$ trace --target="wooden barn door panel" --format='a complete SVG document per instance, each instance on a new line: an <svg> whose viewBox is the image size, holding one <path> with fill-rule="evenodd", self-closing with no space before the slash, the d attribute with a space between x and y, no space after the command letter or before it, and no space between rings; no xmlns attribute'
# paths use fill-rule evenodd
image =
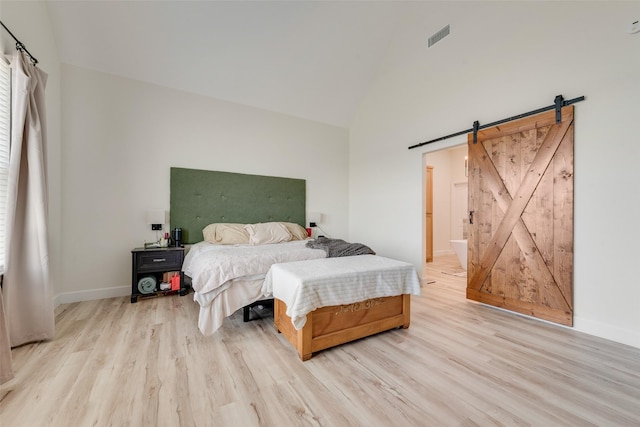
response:
<svg viewBox="0 0 640 427"><path fill-rule="evenodd" d="M472 221L469 230L469 254L467 298L566 325L572 325L573 315L573 106L563 108L561 123L555 125L555 112L544 113L477 132L477 143L473 144L473 135L469 134L469 208Z"/></svg>

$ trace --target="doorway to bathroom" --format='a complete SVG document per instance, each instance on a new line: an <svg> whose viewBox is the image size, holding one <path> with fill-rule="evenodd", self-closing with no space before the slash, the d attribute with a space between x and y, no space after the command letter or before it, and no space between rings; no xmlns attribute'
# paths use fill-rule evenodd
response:
<svg viewBox="0 0 640 427"><path fill-rule="evenodd" d="M445 287L453 292L451 294L464 301L467 283L466 270L466 260L464 268L454 250L451 240L462 240L466 232L464 218L468 216L467 211L467 196L468 186L467 179L466 158L468 149L467 144L463 143L457 146L437 151L428 152L423 155L424 186L424 239L423 276L427 285ZM466 256L466 244L464 250Z"/></svg>
<svg viewBox="0 0 640 427"><path fill-rule="evenodd" d="M567 106L558 113L552 111L520 119L469 134L467 145L424 153L423 164L433 165L433 262L422 266L429 284L429 272L446 273L440 269L457 261L452 250L455 246L468 258L460 263L467 265L465 298L569 326L573 325L573 143L574 135L573 106ZM467 223L461 214L464 185L456 185L457 181L466 182L468 194ZM464 234L465 224L467 228L467 240L453 238ZM441 260L441 256L448 256L448 263Z"/></svg>
<svg viewBox="0 0 640 427"><path fill-rule="evenodd" d="M424 269L429 264L446 261L446 268L442 267L446 272L459 273L464 269L455 255L451 240L462 240L467 231L463 220L468 217L467 210L467 171L466 167L467 145L463 144L458 146L425 154L423 158L424 162L424 215Z"/></svg>

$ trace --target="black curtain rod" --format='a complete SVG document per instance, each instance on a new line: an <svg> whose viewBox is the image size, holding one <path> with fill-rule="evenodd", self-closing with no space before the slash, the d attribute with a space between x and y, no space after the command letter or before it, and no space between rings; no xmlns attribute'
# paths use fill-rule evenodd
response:
<svg viewBox="0 0 640 427"><path fill-rule="evenodd" d="M432 143L448 139L457 136L467 134L472 132L476 135L478 130L487 128L511 121L537 114L554 109L556 110L556 121L559 122L559 112L562 107L576 103L585 100L584 95L570 100L564 100L561 94L554 99L554 104L521 114L500 120L480 126L478 122L474 122L473 127L465 130L448 135L424 142L408 147L408 149L417 148Z"/></svg>
<svg viewBox="0 0 640 427"><path fill-rule="evenodd" d="M13 33L0 21L0 24L9 34L16 42L16 48L17 50L25 52L29 57L31 61L34 65L38 63L38 60L28 51L23 43L19 41Z"/></svg>

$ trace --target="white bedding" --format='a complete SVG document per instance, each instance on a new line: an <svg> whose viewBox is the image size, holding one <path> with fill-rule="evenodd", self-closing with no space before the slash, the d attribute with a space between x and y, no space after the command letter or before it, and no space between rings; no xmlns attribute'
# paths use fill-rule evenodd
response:
<svg viewBox="0 0 640 427"><path fill-rule="evenodd" d="M210 335L221 326L224 318L232 314L240 308L264 298L261 292L261 284L268 270L274 263L321 258L326 256L325 250L305 248L306 241L292 241L283 243L260 245L221 245L202 242L192 245L185 258L182 269L192 280L191 284L195 292L194 299L200 304L199 328L203 334Z"/></svg>
<svg viewBox="0 0 640 427"><path fill-rule="evenodd" d="M203 294L216 290L230 280L258 274L266 274L272 264L284 262L321 258L327 256L323 250L305 248L306 241L291 241L282 243L261 245L219 245L203 242L198 243L192 246L185 258L182 269L192 280L192 286L195 292Z"/></svg>
<svg viewBox="0 0 640 427"><path fill-rule="evenodd" d="M405 294L420 295L420 283L414 266L408 263L374 255L353 256L274 264L266 275L262 289L262 294L282 300L287 306L286 314L290 317L295 328L300 331L306 322L306 314L320 307L359 302L369 299Z"/></svg>
<svg viewBox="0 0 640 427"><path fill-rule="evenodd" d="M259 279L236 279L225 285L223 290L218 293L215 298L207 298L208 293L203 295L196 293L193 299L198 302L200 306L198 321L198 327L203 335L208 336L212 334L223 325L224 319L250 303L264 299L261 291L264 275Z"/></svg>

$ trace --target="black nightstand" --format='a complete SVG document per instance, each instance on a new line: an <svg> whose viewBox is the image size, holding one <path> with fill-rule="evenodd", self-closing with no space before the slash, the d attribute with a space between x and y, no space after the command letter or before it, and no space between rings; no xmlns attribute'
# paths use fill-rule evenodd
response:
<svg viewBox="0 0 640 427"><path fill-rule="evenodd" d="M131 303L136 303L139 297L143 298L155 296L174 294L179 292L180 296L185 296L188 292L188 288L185 282L184 274L181 270L184 259L185 251L184 247L168 247L151 249L137 248L132 251L132 284ZM163 278L163 274L172 271L180 271L180 290L160 290L160 284ZM146 277L150 277L144 281L145 286L144 291L139 290L139 282ZM149 285L155 280L156 284L155 287Z"/></svg>

